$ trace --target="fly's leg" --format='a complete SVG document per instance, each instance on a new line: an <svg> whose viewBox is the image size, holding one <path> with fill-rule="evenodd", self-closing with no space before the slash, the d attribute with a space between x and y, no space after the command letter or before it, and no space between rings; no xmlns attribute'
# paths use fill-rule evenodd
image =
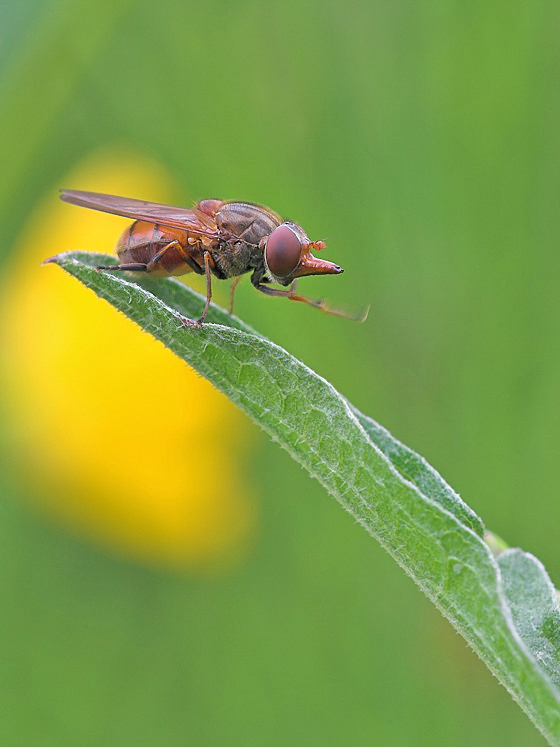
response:
<svg viewBox="0 0 560 747"><path fill-rule="evenodd" d="M257 219L253 219L249 224L242 232L237 238L243 240L244 235L250 231L250 230L253 226L256 220Z"/></svg>
<svg viewBox="0 0 560 747"><path fill-rule="evenodd" d="M239 283L241 279L241 276L237 276L233 281L230 290L230 298L228 312L231 316L233 312L234 295L236 288Z"/></svg>
<svg viewBox="0 0 560 747"><path fill-rule="evenodd" d="M202 315L199 319L194 321L182 316L182 322L188 326L201 326L207 315L211 298L211 268L214 264L209 252L204 252L204 263L206 279L206 285L207 297ZM198 270L198 266L188 256L184 250L183 246L177 241L173 241L162 248L150 261L147 266L147 270L151 271L155 268L157 264L162 258L168 249L172 248L177 248L185 262Z"/></svg>
<svg viewBox="0 0 560 747"><path fill-rule="evenodd" d="M207 315L209 307L212 294L211 291L211 268L213 264L213 261L208 251L204 252L204 261L206 281L206 292L207 294L205 306L201 317L197 320L196 324L200 326L204 321Z"/></svg>
<svg viewBox="0 0 560 747"><path fill-rule="evenodd" d="M148 263L128 263L116 265L104 266L96 266L95 270L129 271L140 272L152 272L163 257L168 249L172 247L182 249L182 248L178 241L173 241L161 248Z"/></svg>
<svg viewBox="0 0 560 747"><path fill-rule="evenodd" d="M161 248L147 264L139 263L128 263L119 265L103 266L98 266L94 269L99 270L147 272L151 272L155 270L158 264L169 249L174 248L178 250L184 261L196 270L200 271L198 267L188 256L184 251L183 246L177 241L172 241ZM201 320L196 321L180 315L181 322L186 326L200 326ZM202 319L205 317L209 301L208 299ZM207 278L207 288L209 283Z"/></svg>
<svg viewBox="0 0 560 747"><path fill-rule="evenodd" d="M126 264L103 266L95 266L95 270L125 271L142 272L147 272L147 265L142 263L128 263Z"/></svg>
<svg viewBox="0 0 560 747"><path fill-rule="evenodd" d="M156 267L168 250L173 249L177 251L184 262L193 270L199 274L201 271L199 265L189 256L184 247L179 241L175 240L170 242L161 248L154 256L147 265L147 271L150 272L156 269Z"/></svg>
<svg viewBox="0 0 560 747"><path fill-rule="evenodd" d="M329 313L326 303L323 299L317 300L310 299L297 294L294 292L296 287L297 281L294 281L288 290L283 290L271 288L263 284L256 284L255 288L265 294L272 296L284 297L296 301L306 303L327 313Z"/></svg>
<svg viewBox="0 0 560 747"><path fill-rule="evenodd" d="M241 276L237 276L233 281L230 290L230 295L228 311L229 315L233 315L234 297L235 291L241 279ZM256 220L252 220L250 223L237 238L237 242L238 241L244 240L244 235L249 232Z"/></svg>
<svg viewBox="0 0 560 747"><path fill-rule="evenodd" d="M172 248L178 249L182 256L183 255L182 248L181 244L176 240L163 246L152 258L146 265L146 271L150 272L154 271L159 263L165 255L168 250Z"/></svg>
<svg viewBox="0 0 560 747"><path fill-rule="evenodd" d="M207 296L203 312L201 316L198 320L194 321L183 317L182 320L187 326L201 327L207 315L209 308L211 297L211 268L214 264L209 252L204 252L204 261L206 280L206 286Z"/></svg>
<svg viewBox="0 0 560 747"><path fill-rule="evenodd" d="M183 260L194 269L200 271L197 265L186 253L182 244L176 240L167 244L158 251L146 266L147 271L150 272L156 269L158 264L164 256L167 251L172 248L177 249ZM210 299L208 296L202 317L196 321L183 316L180 317L181 321L185 326L194 327L200 327L207 313ZM207 278L207 296L211 295L209 274L207 257L208 253L204 255Z"/></svg>
<svg viewBox="0 0 560 747"><path fill-rule="evenodd" d="M358 315L349 314L345 311L330 307L324 299L314 300L295 293L296 283L295 280L288 290L283 290L270 288L263 284L258 283L254 283L255 288L267 295L285 297L291 300L305 303L314 307L327 314L338 316L357 321L365 321L369 311L369 307L363 312Z"/></svg>
<svg viewBox="0 0 560 747"><path fill-rule="evenodd" d="M148 263L126 263L117 265L103 266L95 266L96 270L124 271L141 272L152 272L156 269L158 264L169 249L176 249L185 263L189 265L195 272L200 272L199 266L188 256L180 242L176 240L164 245L152 258Z"/></svg>

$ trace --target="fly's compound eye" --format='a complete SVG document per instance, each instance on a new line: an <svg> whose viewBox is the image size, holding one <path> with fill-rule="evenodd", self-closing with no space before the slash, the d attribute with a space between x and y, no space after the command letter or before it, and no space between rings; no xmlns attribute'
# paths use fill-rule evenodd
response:
<svg viewBox="0 0 560 747"><path fill-rule="evenodd" d="M273 275L282 278L288 277L296 268L300 262L302 250L302 246L300 241L296 234L286 225L281 225L274 230L270 235L267 241L265 252L267 266Z"/></svg>

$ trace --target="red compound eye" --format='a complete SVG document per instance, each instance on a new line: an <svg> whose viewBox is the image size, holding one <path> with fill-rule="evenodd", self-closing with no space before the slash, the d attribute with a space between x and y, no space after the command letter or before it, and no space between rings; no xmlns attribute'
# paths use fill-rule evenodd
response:
<svg viewBox="0 0 560 747"><path fill-rule="evenodd" d="M296 268L300 262L302 250L301 242L297 236L287 225L283 224L275 229L270 235L267 242L265 252L266 260L268 267L273 275L282 278L288 277Z"/></svg>

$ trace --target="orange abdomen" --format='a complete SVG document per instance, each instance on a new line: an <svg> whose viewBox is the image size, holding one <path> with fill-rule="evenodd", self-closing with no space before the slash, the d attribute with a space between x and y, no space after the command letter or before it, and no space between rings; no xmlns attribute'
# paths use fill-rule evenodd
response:
<svg viewBox="0 0 560 747"><path fill-rule="evenodd" d="M182 275L193 271L203 273L204 263L198 242L189 243L188 231L142 221L136 221L122 234L117 243L116 252L122 264L139 263L148 265L156 256L160 255L159 259L150 271L154 276Z"/></svg>

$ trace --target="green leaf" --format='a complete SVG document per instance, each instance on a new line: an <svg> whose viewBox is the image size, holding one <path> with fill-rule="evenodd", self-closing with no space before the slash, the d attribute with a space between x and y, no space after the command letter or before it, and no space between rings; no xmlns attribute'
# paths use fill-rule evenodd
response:
<svg viewBox="0 0 560 747"><path fill-rule="evenodd" d="M560 689L560 612L557 593L540 561L532 555L517 549L508 549L499 556L498 563L502 573L505 599L517 631L524 642L557 689Z"/></svg>
<svg viewBox="0 0 560 747"><path fill-rule="evenodd" d="M432 466L428 464L424 458L397 440L385 428L369 417L364 415L351 405L352 411L374 444L381 450L403 477L413 483L424 495L428 496L454 515L460 522L474 531L482 538L484 534L484 526L481 520L475 513L443 479Z"/></svg>
<svg viewBox="0 0 560 747"><path fill-rule="evenodd" d="M324 486L387 550L450 621L514 697L552 745L560 745L560 614L556 592L538 560L517 550L502 550L504 544L487 533L485 542L482 522L425 460L392 437L384 428L355 409L326 381L280 347L258 335L246 325L212 303L207 323L198 328L186 326L181 316L199 317L205 299L178 281L118 275L94 270L94 265L115 259L74 251L51 259L141 326L207 378L256 421Z"/></svg>

